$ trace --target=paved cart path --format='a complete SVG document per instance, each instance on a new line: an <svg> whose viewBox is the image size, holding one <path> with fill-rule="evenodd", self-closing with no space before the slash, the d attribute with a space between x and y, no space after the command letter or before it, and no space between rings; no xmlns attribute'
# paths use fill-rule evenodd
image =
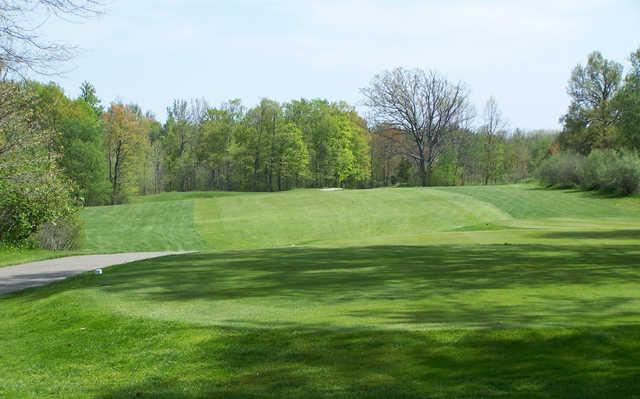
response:
<svg viewBox="0 0 640 399"><path fill-rule="evenodd" d="M24 289L30 287L45 285L83 272L129 262L175 254L186 253L184 252L133 252L129 253L70 256L0 268L0 295Z"/></svg>

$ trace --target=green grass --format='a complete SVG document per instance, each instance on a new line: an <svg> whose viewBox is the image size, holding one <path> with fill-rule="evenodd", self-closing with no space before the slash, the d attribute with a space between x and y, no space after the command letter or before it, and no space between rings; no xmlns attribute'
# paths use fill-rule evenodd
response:
<svg viewBox="0 0 640 399"><path fill-rule="evenodd" d="M182 398L211 397L328 397L349 398L406 397L632 397L640 388L640 324L640 270L636 267L640 246L604 246L589 247L519 246L401 246L317 249L277 249L177 256L109 268L102 277L87 274L62 283L0 299L0 353L5 368L0 377L0 397L151 397Z"/></svg>
<svg viewBox="0 0 640 399"><path fill-rule="evenodd" d="M200 249L204 252L148 260L107 268L102 276L86 274L48 286L0 297L0 397L75 398L250 398L410 398L549 397L553 398L634 397L640 390L640 199L605 198L572 191L543 190L523 185L517 186L369 190L327 192L308 190L271 194L169 193L144 199L128 205L87 209L83 215L87 225L87 251Z"/></svg>
<svg viewBox="0 0 640 399"><path fill-rule="evenodd" d="M468 224L508 219L508 215L493 206L476 200L470 197L430 190L416 188L399 190L395 189L361 190L325 192L316 190L301 190L288 193L264 194L196 200L194 217L196 221L196 227L211 249L269 248L296 245L330 245L343 240L368 240L374 237L394 235L409 235L431 232L445 231Z"/></svg>
<svg viewBox="0 0 640 399"><path fill-rule="evenodd" d="M587 218L618 217L624 218L629 217L636 219L640 216L640 200L636 198L607 198L591 192L584 192L576 190L551 190L532 185L506 185L502 186L474 186L442 187L436 189L451 193L462 194L495 206L515 218L567 218L572 217Z"/></svg>
<svg viewBox="0 0 640 399"><path fill-rule="evenodd" d="M26 262L30 262L44 260L59 257L68 256L81 253L80 251L52 251L37 249L24 249L0 246L0 267L4 267Z"/></svg>
<svg viewBox="0 0 640 399"><path fill-rule="evenodd" d="M134 203L121 206L93 207L85 209L82 214L82 218L85 224L86 242L86 249L92 252L112 252L198 249L205 246L194 226L193 215L194 200L188 200Z"/></svg>
<svg viewBox="0 0 640 399"><path fill-rule="evenodd" d="M335 191L303 190L281 193L169 193L139 198L132 204L110 207L87 208L83 214L87 232L87 249L94 252L161 250L212 250L253 249L298 246L330 246L384 244L431 244L527 242L545 242L544 235L552 231L634 229L640 220L640 200L633 198L608 199L579 192L540 189L534 186L513 185L509 186L463 187L429 189L415 188ZM493 234L470 234L468 232L494 230Z"/></svg>

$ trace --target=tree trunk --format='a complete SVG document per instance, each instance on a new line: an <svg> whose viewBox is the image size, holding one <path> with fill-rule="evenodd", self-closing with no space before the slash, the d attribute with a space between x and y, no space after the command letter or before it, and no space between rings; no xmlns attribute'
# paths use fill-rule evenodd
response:
<svg viewBox="0 0 640 399"><path fill-rule="evenodd" d="M421 186L426 187L428 183L427 173L425 160L423 155L421 155L418 163L419 171L421 182Z"/></svg>

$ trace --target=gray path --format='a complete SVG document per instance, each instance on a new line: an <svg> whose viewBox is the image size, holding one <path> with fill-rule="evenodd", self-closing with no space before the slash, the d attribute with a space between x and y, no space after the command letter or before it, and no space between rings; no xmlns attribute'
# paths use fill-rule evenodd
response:
<svg viewBox="0 0 640 399"><path fill-rule="evenodd" d="M84 272L124 263L174 254L179 254L184 252L135 252L115 254L72 256L47 260L0 268L0 295L30 287L43 285Z"/></svg>

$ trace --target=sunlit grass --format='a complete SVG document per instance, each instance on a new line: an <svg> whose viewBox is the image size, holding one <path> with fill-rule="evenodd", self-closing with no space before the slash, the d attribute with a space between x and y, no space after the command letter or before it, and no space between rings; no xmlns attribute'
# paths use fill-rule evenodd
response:
<svg viewBox="0 0 640 399"><path fill-rule="evenodd" d="M405 398L512 397L593 398L632 397L640 391L640 215L638 198L605 198L583 193L518 186L342 191L301 190L274 194L166 193L127 205L86 209L83 216L87 223L87 252L178 249L200 249L200 253L153 259L105 269L104 275L84 274L56 284L0 297L0 397L77 398L153 397L158 398Z"/></svg>
<svg viewBox="0 0 640 399"><path fill-rule="evenodd" d="M299 398L304 397L372 398L383 397L631 397L640 387L638 355L640 348L640 270L636 267L640 246L477 246L398 246L320 249L280 249L180 255L107 268L102 276L87 274L58 284L13 295L0 300L0 356L4 362L0 380L0 397L100 398L145 396L166 398L237 397Z"/></svg>

